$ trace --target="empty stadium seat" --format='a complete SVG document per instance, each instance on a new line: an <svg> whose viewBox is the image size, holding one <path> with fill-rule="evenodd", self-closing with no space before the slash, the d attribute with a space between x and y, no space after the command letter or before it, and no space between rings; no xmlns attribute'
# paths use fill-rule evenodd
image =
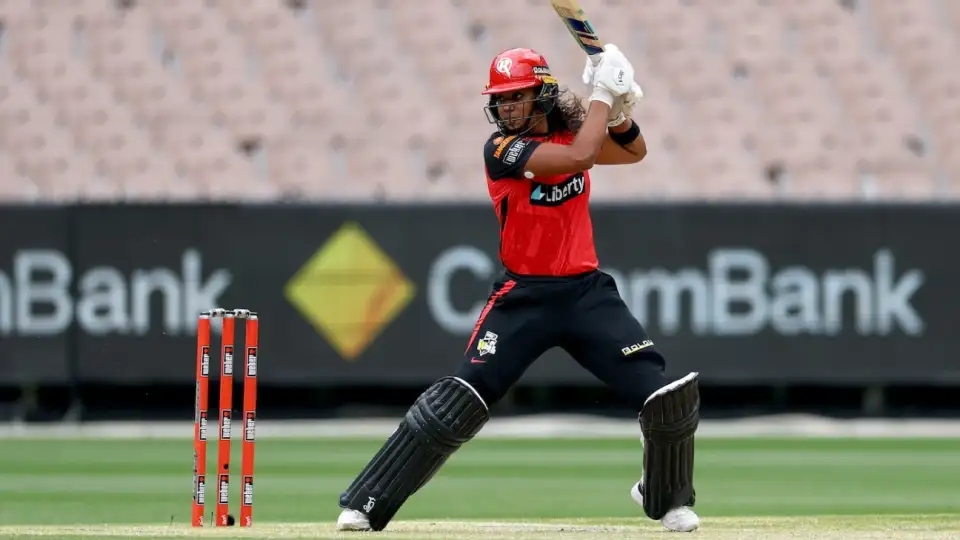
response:
<svg viewBox="0 0 960 540"><path fill-rule="evenodd" d="M332 77L331 60L324 51L318 35L308 33L292 11L278 2L265 2L254 0L238 0L218 3L219 9L239 32L260 64L259 72L271 96L290 110L292 123L297 126L325 125L329 131L345 135L355 133L349 129L356 124L343 106L349 101L349 93L337 79Z"/></svg>
<svg viewBox="0 0 960 540"><path fill-rule="evenodd" d="M878 173L871 177L871 188L873 192L873 197L887 199L898 199L911 201L920 200L930 200L936 198L941 189L938 177L925 170L920 169L916 170L889 170Z"/></svg>
<svg viewBox="0 0 960 540"><path fill-rule="evenodd" d="M313 144L313 141L304 141L292 136L291 140L279 139L267 147L267 160L271 178L283 196L293 198L336 190L332 189L329 181L334 175L327 148L322 145Z"/></svg>
<svg viewBox="0 0 960 540"><path fill-rule="evenodd" d="M754 0L746 2L735 0L731 2L708 2L709 9L717 19L723 29L723 37L725 56L732 65L749 67L773 62L784 53L783 41L785 34L785 27L779 13L773 7L762 7Z"/></svg>
<svg viewBox="0 0 960 540"><path fill-rule="evenodd" d="M680 138L681 162L688 175L695 197L714 198L747 198L768 197L773 195L772 187L763 179L761 162L749 153L743 146L742 140L718 129L695 129L688 132Z"/></svg>
<svg viewBox="0 0 960 540"><path fill-rule="evenodd" d="M280 136L292 118L292 114L281 105L270 101L265 81L252 73L252 59L247 52L244 43L228 29L226 19L217 11L202 3L179 0L152 0L145 3L160 29L170 51L179 58L186 83L196 97L210 107L221 125L230 131L234 138L241 141L267 139Z"/></svg>
<svg viewBox="0 0 960 540"><path fill-rule="evenodd" d="M42 104L37 98L33 88L27 83L19 80L9 71L0 67L0 132L4 152L8 154L25 176L33 180L45 196L55 200L75 198L101 197L121 194L120 188L103 177L88 154L77 148L71 135L59 125L53 112Z"/></svg>
<svg viewBox="0 0 960 540"><path fill-rule="evenodd" d="M0 196L7 198L221 198L242 200L279 198L481 200L487 198L480 147L494 128L483 117L481 92L493 54L510 47L529 46L545 55L564 88L586 95L580 76L585 58L560 23L545 18L546 0L437 0L433 2L233 0L43 0L0 0L6 61L0 68ZM960 141L960 61L957 57L960 2L879 0L855 3L778 0L606 0L590 10L592 23L631 58L646 95L635 114L651 149L646 161L633 166L596 168L596 200L686 198L919 199L960 195L960 163L952 151Z"/></svg>
<svg viewBox="0 0 960 540"><path fill-rule="evenodd" d="M4 153L0 153L0 203L11 201L34 201L41 200L42 195L40 189L29 177L25 176L15 162L13 158Z"/></svg>
<svg viewBox="0 0 960 540"><path fill-rule="evenodd" d="M864 197L860 176L854 167L845 160L834 162L826 159L807 168L791 171L786 177L779 180L779 189L780 197L786 200L811 201L842 201L846 202L859 200Z"/></svg>
<svg viewBox="0 0 960 540"><path fill-rule="evenodd" d="M948 156L944 159L944 177L945 183L944 188L947 192L943 194L948 195L955 199L960 199L960 157L955 154Z"/></svg>
<svg viewBox="0 0 960 540"><path fill-rule="evenodd" d="M658 201L688 198L692 196L699 197L693 190L689 179L684 169L680 165L680 161L675 148L670 146L666 140L650 140L648 144L648 154L641 163L627 166L598 166L591 170L592 184L591 198L598 201L622 202L625 197L634 197L646 201Z"/></svg>

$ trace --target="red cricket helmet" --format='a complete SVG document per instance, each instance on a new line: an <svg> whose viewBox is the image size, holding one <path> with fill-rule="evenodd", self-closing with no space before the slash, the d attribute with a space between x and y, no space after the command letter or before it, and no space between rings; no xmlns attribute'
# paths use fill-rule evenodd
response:
<svg viewBox="0 0 960 540"><path fill-rule="evenodd" d="M542 55L530 49L522 48L514 48L502 52L495 57L490 65L488 82L482 94L487 95L535 87L547 83L556 84L556 79L551 76L549 65Z"/></svg>
<svg viewBox="0 0 960 540"><path fill-rule="evenodd" d="M541 91L535 100L543 114L528 116L527 120L549 114L556 104L558 93L558 82L552 74L545 58L534 50L525 48L512 48L499 53L491 62L488 81L482 94L490 96L490 101L484 110L490 122L497 124L501 132L506 132L505 126L501 123L496 111L498 94L539 87Z"/></svg>

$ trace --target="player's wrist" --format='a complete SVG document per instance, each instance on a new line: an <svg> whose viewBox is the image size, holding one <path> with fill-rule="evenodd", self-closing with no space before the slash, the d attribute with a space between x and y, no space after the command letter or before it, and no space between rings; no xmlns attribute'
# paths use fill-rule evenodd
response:
<svg viewBox="0 0 960 540"><path fill-rule="evenodd" d="M638 125L632 121L623 123L624 129L608 129L608 135L613 141L621 146L626 146L632 143L641 136L641 133Z"/></svg>
<svg viewBox="0 0 960 540"><path fill-rule="evenodd" d="M624 133L628 131L631 127L633 123L633 120L622 113L621 112L621 117L619 122L614 123L614 120L607 124L612 133Z"/></svg>
<svg viewBox="0 0 960 540"><path fill-rule="evenodd" d="M605 88L599 86L595 86L591 95L588 101L599 101L606 104L608 107L612 108L615 100L615 97L613 93Z"/></svg>
<svg viewBox="0 0 960 540"><path fill-rule="evenodd" d="M629 127L630 123L627 121L631 120L621 111L615 118L609 120L607 125L610 130L614 132L622 132L626 131Z"/></svg>

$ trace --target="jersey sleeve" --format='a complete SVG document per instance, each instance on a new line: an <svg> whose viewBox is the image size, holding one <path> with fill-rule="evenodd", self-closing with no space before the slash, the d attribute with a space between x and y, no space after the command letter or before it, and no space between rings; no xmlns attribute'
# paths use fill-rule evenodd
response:
<svg viewBox="0 0 960 540"><path fill-rule="evenodd" d="M514 136L505 136L498 135L490 138L484 146L484 158L487 172L491 180L508 179L521 179L524 167L535 149L541 144L538 140Z"/></svg>

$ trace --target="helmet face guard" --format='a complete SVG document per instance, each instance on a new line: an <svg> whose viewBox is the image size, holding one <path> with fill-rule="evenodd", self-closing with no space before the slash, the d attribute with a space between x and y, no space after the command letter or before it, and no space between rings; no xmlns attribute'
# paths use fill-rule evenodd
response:
<svg viewBox="0 0 960 540"><path fill-rule="evenodd" d="M511 102L514 106L522 109L527 103L532 103L533 107L530 115L505 119L501 118L497 109L501 106L501 96L511 93L510 91L490 94L489 103L483 109L489 123L496 124L498 130L505 135L519 135L527 132L548 116L556 106L559 90L556 83L540 84L540 91L535 99ZM516 120L525 120L524 124L519 128L513 129L509 128L509 123Z"/></svg>

